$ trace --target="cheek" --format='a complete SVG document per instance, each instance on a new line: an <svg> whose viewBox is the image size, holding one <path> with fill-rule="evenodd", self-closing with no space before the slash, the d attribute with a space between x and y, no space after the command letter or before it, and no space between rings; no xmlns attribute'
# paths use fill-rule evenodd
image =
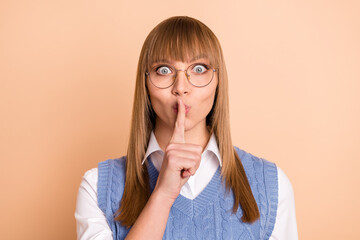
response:
<svg viewBox="0 0 360 240"><path fill-rule="evenodd" d="M203 96L198 98L197 101L199 103L198 107L196 111L197 114L196 115L201 118L205 118L211 110L213 106L215 97L215 91L208 93L203 95Z"/></svg>
<svg viewBox="0 0 360 240"><path fill-rule="evenodd" d="M167 97L160 94L150 94L149 98L150 96L151 105L156 115L160 117L163 117L167 114L166 113L165 109L167 108L167 104L169 101Z"/></svg>
<svg viewBox="0 0 360 240"><path fill-rule="evenodd" d="M154 86L148 83L147 85L149 100L150 98L151 105L155 112L157 112L161 104L160 98L161 100L161 98L154 87Z"/></svg>
<svg viewBox="0 0 360 240"><path fill-rule="evenodd" d="M213 106L216 92L216 88L212 88L210 91L206 92L206 94L203 98L202 100L204 104L205 104L207 108L211 109Z"/></svg>
<svg viewBox="0 0 360 240"><path fill-rule="evenodd" d="M210 112L214 104L214 95L212 95L208 98L206 108L206 115Z"/></svg>
<svg viewBox="0 0 360 240"><path fill-rule="evenodd" d="M158 115L158 111L161 109L162 103L160 99L155 96L151 95L150 94L150 99L152 107L157 115Z"/></svg>

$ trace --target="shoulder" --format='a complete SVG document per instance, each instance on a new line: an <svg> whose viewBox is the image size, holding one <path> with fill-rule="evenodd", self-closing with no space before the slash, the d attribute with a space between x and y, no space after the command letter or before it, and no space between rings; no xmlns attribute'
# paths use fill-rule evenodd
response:
<svg viewBox="0 0 360 240"><path fill-rule="evenodd" d="M277 177L277 168L276 164L263 158L254 155L239 148L235 146L233 147L236 151L241 162L244 167L245 171L264 171L264 170L268 171L272 175L276 175Z"/></svg>
<svg viewBox="0 0 360 240"><path fill-rule="evenodd" d="M120 170L119 174L120 173L122 172L120 171L125 169L125 163L126 157L124 156L119 158L106 160L99 163L97 168L93 168L89 170L86 171L82 178L81 182L80 187L93 189L96 194L97 190L97 185L99 180L100 174L102 178L106 176L111 172Z"/></svg>
<svg viewBox="0 0 360 240"><path fill-rule="evenodd" d="M109 159L98 164L98 178L97 189L98 203L100 208L106 215L108 217L107 209L111 206L111 200L113 195L122 197L122 195L125 183L126 156L114 159Z"/></svg>
<svg viewBox="0 0 360 240"><path fill-rule="evenodd" d="M91 169L86 171L84 175L83 176L83 180L85 180L91 182L97 182L98 172L98 168L93 168Z"/></svg>
<svg viewBox="0 0 360 240"><path fill-rule="evenodd" d="M265 239L269 239L270 235L273 230L278 206L278 174L277 167L274 163L254 155L236 147L234 147L239 157L244 168L246 174L255 199L258 205L260 213L260 223L262 234Z"/></svg>
<svg viewBox="0 0 360 240"><path fill-rule="evenodd" d="M114 159L110 159L103 161L99 163L98 162L99 173L100 175L100 171L110 171L114 169L123 169L125 168L126 156L122 156L122 157Z"/></svg>
<svg viewBox="0 0 360 240"><path fill-rule="evenodd" d="M99 184L107 184L113 177L113 175L120 176L125 175L126 161L126 156L124 156L119 158L113 159L109 159L102 162L98 163L98 176Z"/></svg>
<svg viewBox="0 0 360 240"><path fill-rule="evenodd" d="M96 199L97 197L97 190L98 174L98 170L97 168L93 168L85 172L85 173L82 178L79 189L78 194L78 200L81 199Z"/></svg>
<svg viewBox="0 0 360 240"><path fill-rule="evenodd" d="M233 147L236 151L241 162L248 177L255 176L259 181L261 178L266 182L277 182L278 177L278 173L276 164L265 159L254 155L239 148L235 146Z"/></svg>
<svg viewBox="0 0 360 240"><path fill-rule="evenodd" d="M294 193L293 188L291 182L287 176L284 172L280 167L277 167L278 176L279 192L279 203L289 203L294 201Z"/></svg>
<svg viewBox="0 0 360 240"><path fill-rule="evenodd" d="M270 239L298 239L297 226L296 221L295 204L294 193L292 185L289 179L281 168L278 167L279 192L278 197L278 206L276 219L275 226Z"/></svg>
<svg viewBox="0 0 360 240"><path fill-rule="evenodd" d="M117 177L126 175L125 174L125 170L126 166L125 161L126 163L126 157L124 156L119 158L113 159L109 159L102 162L98 163L98 188L101 184L101 186L106 185L111 181L114 179L112 175L116 175Z"/></svg>
<svg viewBox="0 0 360 240"><path fill-rule="evenodd" d="M124 156L119 158L113 159L109 159L102 162L98 163L98 188L99 186L108 185L110 181L111 182L122 177L125 177L126 160L126 156Z"/></svg>
<svg viewBox="0 0 360 240"><path fill-rule="evenodd" d="M238 148L239 147L234 147L243 166L251 187L252 187L253 191L257 190L268 194L273 195L270 197L275 197L277 202L278 188L278 172L277 167L274 163L262 158L256 156L243 150Z"/></svg>
<svg viewBox="0 0 360 240"><path fill-rule="evenodd" d="M91 237L101 236L105 239L110 239L112 233L110 229L104 214L101 210L98 205L97 191L98 173L98 168L92 168L83 175L77 197L75 213L77 236L78 234L78 239L88 239Z"/></svg>

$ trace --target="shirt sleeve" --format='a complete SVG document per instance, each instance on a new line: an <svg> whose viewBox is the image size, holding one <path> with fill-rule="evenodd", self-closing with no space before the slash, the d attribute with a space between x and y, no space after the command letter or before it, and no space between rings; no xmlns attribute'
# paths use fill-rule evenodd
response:
<svg viewBox="0 0 360 240"><path fill-rule="evenodd" d="M270 240L298 240L297 224L296 223L295 207L294 192L290 181L283 171L277 166L278 174L278 183L279 187L278 192L278 203L277 214L274 229L270 238Z"/></svg>
<svg viewBox="0 0 360 240"><path fill-rule="evenodd" d="M107 222L106 218L104 214L101 210L98 205L97 198L97 191L98 171L97 167L87 171L83 177L78 191L76 207L75 214L77 235L77 239L82 240L113 240L112 232Z"/></svg>

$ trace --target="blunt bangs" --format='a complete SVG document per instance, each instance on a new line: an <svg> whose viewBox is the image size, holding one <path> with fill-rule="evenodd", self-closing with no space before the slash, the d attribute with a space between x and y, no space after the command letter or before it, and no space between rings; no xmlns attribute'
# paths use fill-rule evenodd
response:
<svg viewBox="0 0 360 240"><path fill-rule="evenodd" d="M175 61L189 62L194 61L200 58L204 58L208 59L213 68L217 68L219 64L218 60L221 59L218 41L213 32L205 25L199 21L190 17L181 17L183 18L174 17L164 21L157 25L149 35L147 41L147 47L145 57L145 64L147 70L151 69L152 65L158 62Z"/></svg>

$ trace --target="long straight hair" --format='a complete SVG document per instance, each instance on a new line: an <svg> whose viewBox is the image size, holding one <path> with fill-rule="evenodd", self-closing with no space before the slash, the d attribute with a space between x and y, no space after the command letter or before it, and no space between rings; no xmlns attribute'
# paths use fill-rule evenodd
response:
<svg viewBox="0 0 360 240"><path fill-rule="evenodd" d="M238 210L239 204L243 211L242 221L252 223L260 217L257 204L254 198L242 164L239 157L233 147L230 132L228 86L228 80L226 68L220 43L215 35L205 24L191 17L180 16L166 19L155 27L148 35L143 45L138 62L130 136L127 152L125 185L120 207L115 216L115 220L119 221L125 226L129 227L133 225L146 204L150 196L149 176L147 170L147 164L142 165L151 132L154 128L156 115L151 105L146 84L146 73L154 62L165 60L187 61L195 57L205 57L209 59L211 65L217 69L218 84L213 106L206 118L206 122L209 132L215 134L222 160L221 175L228 193L231 188L234 197L233 214Z"/></svg>

